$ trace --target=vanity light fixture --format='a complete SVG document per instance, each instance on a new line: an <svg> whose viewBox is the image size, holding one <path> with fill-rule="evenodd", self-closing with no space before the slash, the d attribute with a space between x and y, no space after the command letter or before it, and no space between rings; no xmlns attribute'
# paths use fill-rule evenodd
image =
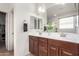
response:
<svg viewBox="0 0 79 59"><path fill-rule="evenodd" d="M44 13L45 11L46 10L42 7L40 7L39 6L38 11Z"/></svg>

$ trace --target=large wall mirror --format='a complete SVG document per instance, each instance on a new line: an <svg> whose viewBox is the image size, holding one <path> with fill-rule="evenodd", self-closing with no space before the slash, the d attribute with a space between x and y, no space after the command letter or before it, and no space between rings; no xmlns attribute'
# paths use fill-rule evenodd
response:
<svg viewBox="0 0 79 59"><path fill-rule="evenodd" d="M47 11L47 24L51 24L49 23L53 24L54 22L55 25L55 29L56 27L57 32L64 32L73 33L77 33L79 29L79 21L78 16L79 18L78 12L79 8L78 7L78 3L67 3L61 4L49 3L51 4L47 4L52 6L48 8Z"/></svg>

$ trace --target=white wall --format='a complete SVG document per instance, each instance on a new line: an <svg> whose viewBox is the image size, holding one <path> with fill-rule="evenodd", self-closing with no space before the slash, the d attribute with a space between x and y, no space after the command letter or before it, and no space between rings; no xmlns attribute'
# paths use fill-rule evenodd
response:
<svg viewBox="0 0 79 59"><path fill-rule="evenodd" d="M14 43L15 43L14 46L14 51L15 53L14 54L18 56L20 56L25 55L29 53L29 48L28 45L29 47L28 43L29 45L28 36L28 32L23 32L23 24L25 19L28 24L29 22L29 15L30 13L34 13L34 4L15 4L14 11L14 40L15 38Z"/></svg>
<svg viewBox="0 0 79 59"><path fill-rule="evenodd" d="M37 15L38 16L36 11L36 7L35 4L31 3L25 3L27 4L22 3L24 4L21 3L19 4L14 4L14 40L15 38L14 43L15 43L14 46L14 52L16 53L13 53L17 56L21 56L26 55L29 53L29 40L28 33L31 31L25 32L23 32L23 25L25 19L26 21L26 22L28 25L28 30L30 30L30 26L29 28L30 24L30 16L33 15ZM32 30L31 32L33 32Z"/></svg>

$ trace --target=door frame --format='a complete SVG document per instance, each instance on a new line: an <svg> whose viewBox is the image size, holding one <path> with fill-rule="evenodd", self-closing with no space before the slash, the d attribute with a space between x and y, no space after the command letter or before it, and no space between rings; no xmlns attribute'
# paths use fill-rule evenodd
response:
<svg viewBox="0 0 79 59"><path fill-rule="evenodd" d="M12 38L12 34L13 36L12 31L12 27L10 26L14 25L14 21L12 24L13 19L13 15L12 11L14 10L12 10L8 12L7 11L6 15L5 28L5 35L6 33L5 38L6 49L9 51L14 50L14 46L13 48L14 42L11 42L14 40L11 40L15 38Z"/></svg>

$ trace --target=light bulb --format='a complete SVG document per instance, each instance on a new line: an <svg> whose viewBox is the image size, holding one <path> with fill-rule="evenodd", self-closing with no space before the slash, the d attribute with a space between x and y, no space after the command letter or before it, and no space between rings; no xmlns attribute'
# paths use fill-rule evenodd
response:
<svg viewBox="0 0 79 59"><path fill-rule="evenodd" d="M41 7L39 7L38 10L40 12L45 12L45 9Z"/></svg>

